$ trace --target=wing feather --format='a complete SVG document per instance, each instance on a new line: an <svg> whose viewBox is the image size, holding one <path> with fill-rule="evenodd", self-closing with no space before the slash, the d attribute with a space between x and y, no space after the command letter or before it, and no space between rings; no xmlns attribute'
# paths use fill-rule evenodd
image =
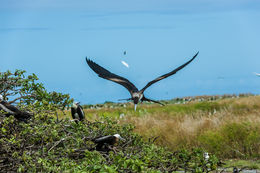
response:
<svg viewBox="0 0 260 173"><path fill-rule="evenodd" d="M77 111L79 115L80 120L83 120L85 118L85 114L83 110L83 107L80 105L78 105Z"/></svg>
<svg viewBox="0 0 260 173"><path fill-rule="evenodd" d="M112 73L104 68L100 66L94 62L86 58L87 63L94 72L98 74L99 77L115 82L123 86L132 94L134 92L138 91L134 84L133 84L128 80L122 77Z"/></svg>
<svg viewBox="0 0 260 173"><path fill-rule="evenodd" d="M145 88L146 89L153 84L172 75L174 74L183 68L195 59L199 52L197 52L193 57L193 58L189 60L189 61L182 65L172 71L157 78L149 82L141 91L144 92Z"/></svg>

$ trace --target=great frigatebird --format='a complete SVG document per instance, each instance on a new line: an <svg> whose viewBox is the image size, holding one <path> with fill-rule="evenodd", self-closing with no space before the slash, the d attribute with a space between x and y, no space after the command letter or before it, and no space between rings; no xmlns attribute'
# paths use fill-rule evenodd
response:
<svg viewBox="0 0 260 173"><path fill-rule="evenodd" d="M78 120L80 121L84 120L85 116L82 106L78 103L80 102L73 102L73 106L72 104L71 111L72 117L74 120Z"/></svg>
<svg viewBox="0 0 260 173"><path fill-rule="evenodd" d="M96 150L100 151L104 149L106 150L107 148L105 147L108 147L104 145L107 145L105 144L113 146L115 144L119 142L119 140L121 140L125 141L126 140L119 135L120 134L117 134L113 135L109 135L96 138L92 140L96 145L97 143Z"/></svg>
<svg viewBox="0 0 260 173"><path fill-rule="evenodd" d="M12 105L6 101L4 100L2 95L0 95L0 110L4 110L2 111L7 112L3 114L8 117L12 115L17 119L20 121L24 121L25 122L29 119L30 119L32 115L28 112L26 111L22 111L16 107Z"/></svg>
<svg viewBox="0 0 260 173"><path fill-rule="evenodd" d="M123 86L130 92L131 96L131 98L127 99L121 99L124 100L133 100L133 101L135 105L135 109L136 111L136 107L139 101L143 102L144 101L154 102L159 104L163 105L163 104L157 101L146 98L143 93L144 93L145 90L153 84L157 82L174 74L183 68L195 59L199 52L197 52L191 59L182 65L172 71L161 76L147 83L145 87L140 90L138 90L136 86L128 80L127 79L113 73L100 66L91 60L87 58L86 59L87 63L93 71L97 73L99 77L115 82Z"/></svg>

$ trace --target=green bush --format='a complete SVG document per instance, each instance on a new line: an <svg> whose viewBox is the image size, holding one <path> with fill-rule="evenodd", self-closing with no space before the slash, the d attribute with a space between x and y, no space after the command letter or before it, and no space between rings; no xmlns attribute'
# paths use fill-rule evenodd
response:
<svg viewBox="0 0 260 173"><path fill-rule="evenodd" d="M130 125L118 125L115 121L105 118L100 122L79 122L78 124L67 119L57 122L55 118L45 114L40 114L28 123L22 123L11 117L5 118L0 125L1 132L0 149L1 156L0 165L5 172L15 171L22 172L64 172L62 171L72 172L162 172L178 170L188 170L198 172L205 170L214 170L217 166L218 160L213 154L207 163L203 158L203 150L195 149L190 152L185 150L173 152L161 147L157 146L150 142L145 142L140 135L133 133L134 126ZM99 152L94 149L95 145L91 140L97 137L116 133L120 133L121 136L128 140L125 142L121 142L108 152Z"/></svg>
<svg viewBox="0 0 260 173"><path fill-rule="evenodd" d="M36 114L40 112L57 113L58 110L63 110L71 104L73 100L68 94L64 94L53 91L49 92L45 89L44 85L38 81L38 77L33 73L33 74L26 75L26 71L22 70L15 70L15 72L8 71L4 72L0 72L0 93L3 97L5 101L9 102L11 104L18 102L17 106L23 110L27 110L31 112Z"/></svg>
<svg viewBox="0 0 260 173"><path fill-rule="evenodd" d="M204 148L222 158L241 158L245 159L252 158L260 158L260 127L255 124L251 122L243 122L239 123L229 123L222 127L216 131L208 131L200 135L198 139Z"/></svg>

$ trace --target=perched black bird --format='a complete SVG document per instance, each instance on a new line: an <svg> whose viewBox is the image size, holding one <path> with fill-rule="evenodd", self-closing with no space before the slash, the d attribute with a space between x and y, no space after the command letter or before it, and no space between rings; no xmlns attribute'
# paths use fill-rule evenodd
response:
<svg viewBox="0 0 260 173"><path fill-rule="evenodd" d="M108 149L106 145L110 145L112 146L117 143L118 143L119 140L124 140L122 141L126 140L119 135L120 134L114 134L116 135L111 135L95 138L93 141L96 145L97 143L96 150L100 151L105 150L107 150Z"/></svg>
<svg viewBox="0 0 260 173"><path fill-rule="evenodd" d="M128 80L111 72L100 66L94 62L86 58L87 63L93 71L97 73L99 77L115 82L123 86L130 92L131 96L131 98L127 99L123 99L126 100L133 100L133 101L135 105L135 109L136 111L136 107L139 101L143 102L144 101L148 101L158 103L163 105L163 104L157 101L146 98L143 93L144 93L145 90L153 84L157 82L174 74L183 68L195 59L199 52L197 52L193 57L193 58L189 60L189 61L170 72L159 77L153 80L146 84L146 85L143 89L139 90L138 91L137 87Z"/></svg>
<svg viewBox="0 0 260 173"><path fill-rule="evenodd" d="M233 173L239 173L240 172L237 167L234 167L233 169Z"/></svg>
<svg viewBox="0 0 260 173"><path fill-rule="evenodd" d="M79 103L80 102L75 103L74 101L73 104L71 108L71 112L72 116L73 119L81 121L84 120L85 116L83 109Z"/></svg>
<svg viewBox="0 0 260 173"><path fill-rule="evenodd" d="M28 112L19 110L18 108L10 104L4 100L3 99L2 95L0 95L0 110L4 110L2 111L7 112L3 114L8 117L12 115L17 119L17 120L26 122L26 121L30 119L32 115Z"/></svg>

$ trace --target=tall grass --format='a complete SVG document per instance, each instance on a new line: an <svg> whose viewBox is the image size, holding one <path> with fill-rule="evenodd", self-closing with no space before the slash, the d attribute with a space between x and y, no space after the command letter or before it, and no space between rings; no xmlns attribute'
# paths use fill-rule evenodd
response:
<svg viewBox="0 0 260 173"><path fill-rule="evenodd" d="M208 151L217 155L222 158L260 158L260 96L250 96L250 97L231 99L226 99L210 102L194 102L183 105L169 105L165 107L160 107L156 106L152 107L140 116L132 115L127 116L119 122L126 123L131 123L136 126L135 131L147 138L158 136L157 144L169 147L174 150L182 149L183 148L190 149L193 147L202 147Z"/></svg>

